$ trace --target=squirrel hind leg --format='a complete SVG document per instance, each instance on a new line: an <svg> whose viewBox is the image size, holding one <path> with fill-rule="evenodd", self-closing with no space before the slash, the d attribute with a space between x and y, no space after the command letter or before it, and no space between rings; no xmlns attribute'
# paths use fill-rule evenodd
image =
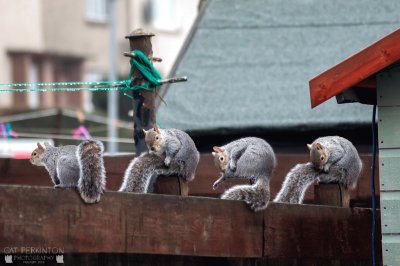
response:
<svg viewBox="0 0 400 266"><path fill-rule="evenodd" d="M189 182L193 181L195 178L195 174L191 174L186 177L184 179Z"/></svg>
<svg viewBox="0 0 400 266"><path fill-rule="evenodd" d="M266 209L268 207L269 201L264 202L266 203L260 204L253 204L249 206L250 208L251 209L255 212L261 211Z"/></svg>

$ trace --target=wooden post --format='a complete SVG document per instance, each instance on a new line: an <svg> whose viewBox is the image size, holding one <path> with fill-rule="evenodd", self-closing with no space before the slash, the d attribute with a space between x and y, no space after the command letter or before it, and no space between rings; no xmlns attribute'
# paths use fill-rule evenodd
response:
<svg viewBox="0 0 400 266"><path fill-rule="evenodd" d="M189 188L188 183L187 181L181 178L178 178L179 185L180 191L180 195L183 196L188 196L189 192Z"/></svg>
<svg viewBox="0 0 400 266"><path fill-rule="evenodd" d="M148 150L144 138L143 129L149 129L156 123L155 108L155 98L156 96L155 91L140 90L133 92L134 129L135 152L137 156ZM161 62L162 58L154 58L152 49L151 38L155 34L143 31L143 29L136 29L125 37L129 40L131 51L136 50L140 50L148 57L150 61ZM137 85L142 85L147 82L147 81L139 71L135 70L132 74L130 85L132 86ZM187 182L178 178L179 192L180 196L188 196L188 186ZM181 78L175 78L162 80L162 83L170 83L186 81L186 77ZM135 57L135 54L124 53L125 56L130 57Z"/></svg>
<svg viewBox="0 0 400 266"><path fill-rule="evenodd" d="M134 137L136 152L138 156L143 152L148 150L144 140L144 135L141 129L149 129L156 122L154 101L155 97L155 91L138 90L133 92L134 129ZM136 50L140 50L151 60L153 56L151 38L154 34L146 32L141 29L136 29L124 38L129 39L130 47L131 51ZM146 80L137 69L133 73L130 85L142 85L147 82Z"/></svg>
<svg viewBox="0 0 400 266"><path fill-rule="evenodd" d="M322 205L332 206L345 207L349 207L350 205L350 196L349 191L339 184L325 184L322 183L315 185L314 191L315 195L315 204Z"/></svg>

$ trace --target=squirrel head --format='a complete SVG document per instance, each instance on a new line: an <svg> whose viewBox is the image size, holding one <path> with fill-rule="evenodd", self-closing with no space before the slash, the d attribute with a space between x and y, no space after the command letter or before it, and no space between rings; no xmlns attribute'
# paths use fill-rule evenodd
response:
<svg viewBox="0 0 400 266"><path fill-rule="evenodd" d="M318 143L307 144L307 146L310 151L310 157L311 161L317 169L322 170L323 170L328 160L329 156L329 154L327 150L322 144L317 142Z"/></svg>
<svg viewBox="0 0 400 266"><path fill-rule="evenodd" d="M161 156L164 152L166 147L165 138L160 129L155 125L153 125L153 128L148 130L147 131L143 129L143 132L145 136L145 141L149 150L150 153L159 155Z"/></svg>
<svg viewBox="0 0 400 266"><path fill-rule="evenodd" d="M31 164L39 166L44 166L44 165L41 159L42 159L42 155L43 155L45 151L45 147L43 147L38 141L37 146L37 147L31 154L31 156L30 160Z"/></svg>
<svg viewBox="0 0 400 266"><path fill-rule="evenodd" d="M226 168L227 169L229 161L229 154L222 148L214 145L212 154L214 158L214 162L216 166L216 167L220 169L220 171L225 172Z"/></svg>

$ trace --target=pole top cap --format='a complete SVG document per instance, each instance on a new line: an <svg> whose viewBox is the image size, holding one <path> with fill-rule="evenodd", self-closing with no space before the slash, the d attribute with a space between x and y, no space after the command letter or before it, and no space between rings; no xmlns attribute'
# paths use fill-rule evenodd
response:
<svg viewBox="0 0 400 266"><path fill-rule="evenodd" d="M154 34L153 33L144 31L142 28L139 28L134 30L126 36L124 37L128 39L142 37L151 37L156 35Z"/></svg>

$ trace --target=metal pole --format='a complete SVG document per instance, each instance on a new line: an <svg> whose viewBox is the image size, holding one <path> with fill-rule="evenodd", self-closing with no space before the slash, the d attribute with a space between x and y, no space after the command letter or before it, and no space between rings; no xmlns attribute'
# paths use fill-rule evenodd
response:
<svg viewBox="0 0 400 266"><path fill-rule="evenodd" d="M117 62L117 47L116 24L116 15L115 0L107 0L108 8L108 17L109 39L109 73L108 80L116 80ZM108 136L109 140L108 145L108 153L115 153L118 151L117 142L113 141L118 137L118 132L116 126L116 122L118 118L118 96L117 91L108 91L107 105L108 111Z"/></svg>

